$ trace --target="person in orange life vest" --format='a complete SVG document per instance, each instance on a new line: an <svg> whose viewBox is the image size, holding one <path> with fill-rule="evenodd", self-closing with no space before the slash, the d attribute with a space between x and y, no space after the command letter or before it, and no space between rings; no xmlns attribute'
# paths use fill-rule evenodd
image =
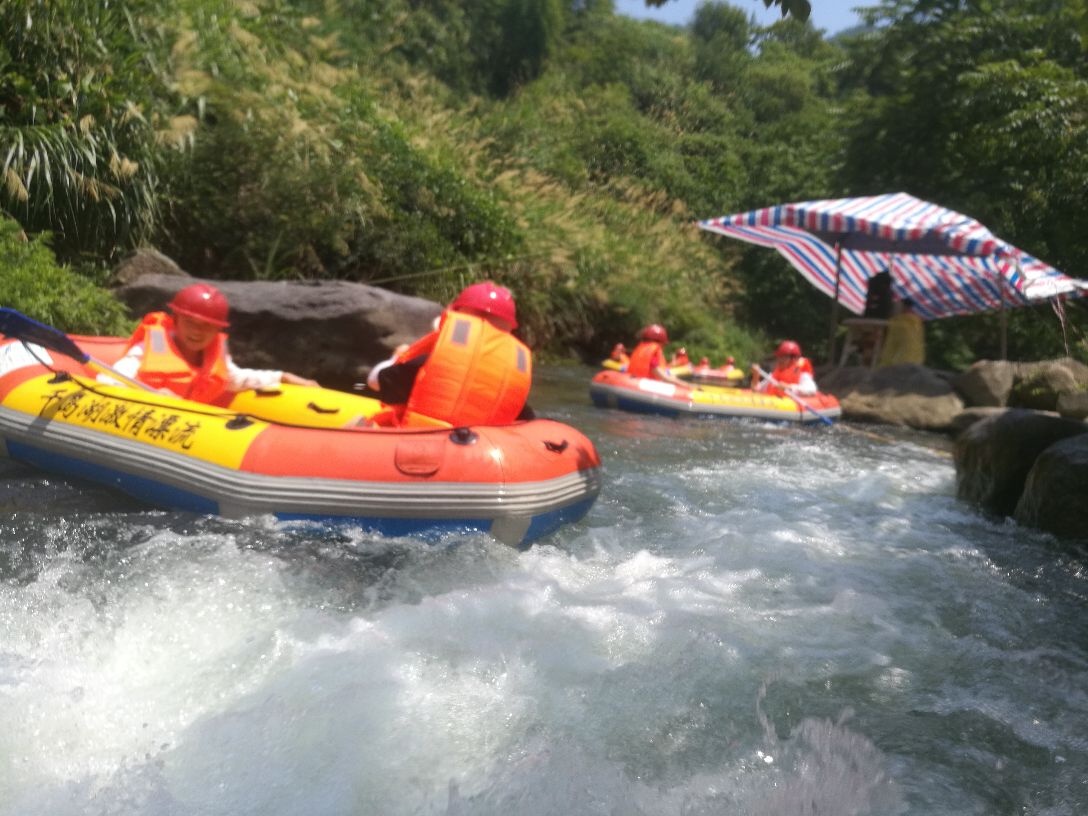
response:
<svg viewBox="0 0 1088 816"><path fill-rule="evenodd" d="M130 339L124 355L113 367L117 372L164 392L205 403L228 402L233 392L274 387L282 382L308 386L318 386L315 381L282 371L241 368L234 364L227 348L226 326L229 308L225 296L215 287L205 283L196 283L181 289L167 306L171 313L155 312L146 315ZM111 382L107 374L99 378Z"/></svg>
<svg viewBox="0 0 1088 816"><path fill-rule="evenodd" d="M621 364L621 370L625 370L625 368L629 363L629 357L625 345L622 343L617 343L614 347L610 355L610 359Z"/></svg>
<svg viewBox="0 0 1088 816"><path fill-rule="evenodd" d="M815 394L818 390L815 382L813 369L810 361L802 356L800 347L795 341L787 340L779 344L775 352L776 364L770 376L779 384L786 387L792 393L803 396ZM780 396L785 395L783 390L770 381L761 381L758 372L753 367L752 378L752 389Z"/></svg>
<svg viewBox="0 0 1088 816"><path fill-rule="evenodd" d="M708 357L702 357L697 365L693 368L693 373L699 375L706 375L710 373L711 369Z"/></svg>
<svg viewBox="0 0 1088 816"><path fill-rule="evenodd" d="M728 356L724 364L720 369L723 372L727 374L735 370L735 358L731 356Z"/></svg>
<svg viewBox="0 0 1088 816"><path fill-rule="evenodd" d="M509 290L490 281L469 285L456 297L441 317L437 328L400 353L391 364L375 366L368 378L368 386L375 391L385 404L397 408L396 424L410 425L447 424L451 425L500 424L533 417L532 410L526 403L531 385L531 351L511 333L517 327L515 302Z"/></svg>
<svg viewBox="0 0 1088 816"><path fill-rule="evenodd" d="M688 365L690 365L690 360L686 348L681 347L673 355L669 362L669 367L678 367Z"/></svg>
<svg viewBox="0 0 1088 816"><path fill-rule="evenodd" d="M640 333L640 342L632 352L626 373L632 376L660 380L679 385L688 385L684 381L671 374L666 366L664 350L664 345L668 342L667 331L659 324L653 324L644 328Z"/></svg>

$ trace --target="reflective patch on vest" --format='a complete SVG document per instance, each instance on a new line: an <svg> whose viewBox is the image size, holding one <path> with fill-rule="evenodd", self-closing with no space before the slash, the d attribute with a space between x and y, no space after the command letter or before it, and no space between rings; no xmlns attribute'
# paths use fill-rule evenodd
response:
<svg viewBox="0 0 1088 816"><path fill-rule="evenodd" d="M165 332L158 330L152 330L149 333L151 351L159 354L166 353L168 349Z"/></svg>
<svg viewBox="0 0 1088 816"><path fill-rule="evenodd" d="M458 345L463 346L467 345L469 334L471 329L471 325L468 321L456 320L451 337L451 342Z"/></svg>
<svg viewBox="0 0 1088 816"><path fill-rule="evenodd" d="M519 372L526 372L528 369L528 357L524 349L519 347L517 350L517 368Z"/></svg>

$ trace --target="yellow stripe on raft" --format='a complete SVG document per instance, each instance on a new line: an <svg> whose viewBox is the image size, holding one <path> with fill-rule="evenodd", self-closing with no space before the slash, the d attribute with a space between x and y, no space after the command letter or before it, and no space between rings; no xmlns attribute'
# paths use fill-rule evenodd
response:
<svg viewBox="0 0 1088 816"><path fill-rule="evenodd" d="M358 418L368 419L383 408L381 401L362 396L329 389L283 384L267 391L245 391L237 393L229 405L229 410L248 414L268 420L309 427L342 428Z"/></svg>
<svg viewBox="0 0 1088 816"><path fill-rule="evenodd" d="M667 366L668 370L673 376L680 377L689 377L692 373L692 368L690 364L683 364L676 366ZM625 365L616 360L609 358L601 362L603 368L615 371L624 371Z"/></svg>
<svg viewBox="0 0 1088 816"><path fill-rule="evenodd" d="M692 388L691 402L695 404L768 409L795 413L799 410L796 402L788 397L775 395L730 387L719 387L707 385L699 385Z"/></svg>
<svg viewBox="0 0 1088 816"><path fill-rule="evenodd" d="M4 401L5 407L47 420L134 440L237 470L250 444L267 426L265 422L235 423L242 427L228 428L227 424L237 417L230 411L209 406L206 413L195 409L192 402L154 393L95 383L92 391L85 388L75 379L50 385L51 374L26 381L13 389Z"/></svg>

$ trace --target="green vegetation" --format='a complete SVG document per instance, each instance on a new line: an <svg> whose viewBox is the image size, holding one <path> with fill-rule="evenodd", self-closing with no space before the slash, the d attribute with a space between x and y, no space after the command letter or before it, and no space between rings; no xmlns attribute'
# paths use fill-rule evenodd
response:
<svg viewBox="0 0 1088 816"><path fill-rule="evenodd" d="M191 272L213 278L354 280L445 301L469 281L489 276L516 290L526 341L554 355L597 357L650 321L662 322L693 356L754 358L784 336L796 337L818 359L825 351L828 303L775 254L707 235L692 227L694 220L784 201L904 190L974 215L1003 237L1075 275L1088 264L1088 213L1082 201L1088 161L1088 54L1078 33L1088 30L1086 4L1035 0L993 0L983 9L954 0L887 0L869 13L873 29L846 39L829 41L802 19L807 2L775 0L790 16L770 27L755 26L744 5L704 4L686 30L617 17L609 0L176 0L10 0L0 6L0 209L33 238L22 245L5 226L3 242L34 257L0 270L0 300L70 330L116 331L121 314L102 287L118 257L137 245L155 245ZM1085 307L1070 302L1063 327L1049 306L1010 315L1010 355L1055 356L1066 340L1086 359ZM996 350L998 315L935 322L928 327L932 363L952 367ZM50 284L17 270L47 268ZM39 237L50 233L59 267Z"/></svg>
<svg viewBox="0 0 1088 816"><path fill-rule="evenodd" d="M61 326L72 333L101 333L125 335L133 329L133 322L125 318L123 307L88 274L78 274L66 267L58 265L47 243L47 234L28 238L16 222L0 216L0 267L3 285L3 305L33 316L47 324Z"/></svg>

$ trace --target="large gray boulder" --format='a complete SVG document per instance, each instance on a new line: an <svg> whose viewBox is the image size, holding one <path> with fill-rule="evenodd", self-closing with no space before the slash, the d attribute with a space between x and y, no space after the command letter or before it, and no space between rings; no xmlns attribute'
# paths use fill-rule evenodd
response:
<svg viewBox="0 0 1088 816"><path fill-rule="evenodd" d="M955 390L961 395L968 406L991 407L1002 407L1006 405L1014 383L1016 364L1006 361L980 360L971 365L968 369L955 377L952 382Z"/></svg>
<svg viewBox="0 0 1088 816"><path fill-rule="evenodd" d="M322 385L347 389L364 380L372 365L388 357L397 345L412 342L427 333L443 308L438 304L421 298L400 295L375 287L344 281L293 282L257 282L213 281L230 302L230 350L237 364L249 367L283 369L318 380ZM116 293L135 317L163 308L177 291L195 279L171 274L148 274L120 287Z"/></svg>
<svg viewBox="0 0 1088 816"><path fill-rule="evenodd" d="M1023 409L1012 409L974 423L957 438L954 450L958 497L999 515L1008 516L1015 512L1029 472L1042 452L1059 440L1088 433L1088 424Z"/></svg>
<svg viewBox="0 0 1088 816"><path fill-rule="evenodd" d="M114 283L121 286L129 284L144 276L160 274L189 279L190 275L179 267L171 258L152 248L138 248L119 263L114 272Z"/></svg>
<svg viewBox="0 0 1088 816"><path fill-rule="evenodd" d="M872 369L861 367L847 367L832 369L819 375L820 389L834 395L839 399L845 419L905 426L926 430L943 431L951 429L954 418L965 408L963 402L946 377L933 370L920 365L903 364Z"/></svg>
<svg viewBox="0 0 1088 816"><path fill-rule="evenodd" d="M1007 406L1050 411L1058 410L1058 404L1064 395L1088 392L1088 366L1067 357L1041 361L1017 363L1006 361L980 360L953 379L953 384L968 406ZM1070 414L1075 416L1075 409L1070 408Z"/></svg>
<svg viewBox="0 0 1088 816"><path fill-rule="evenodd" d="M1020 523L1039 528L1063 537L1088 538L1088 434L1081 434L1063 439L1049 446L1039 455L1027 476L1023 491L1015 509L1015 519Z"/></svg>

